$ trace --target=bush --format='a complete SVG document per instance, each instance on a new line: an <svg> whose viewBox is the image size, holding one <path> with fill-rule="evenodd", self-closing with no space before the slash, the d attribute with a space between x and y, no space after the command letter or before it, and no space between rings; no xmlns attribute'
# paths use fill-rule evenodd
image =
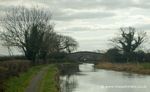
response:
<svg viewBox="0 0 150 92"><path fill-rule="evenodd" d="M2 62L0 66L2 66L6 68L8 68L9 73L13 74L11 75L17 74L17 76L20 72L24 72L28 70L26 69L29 69L30 65L30 62L25 60L13 60L15 61L10 61Z"/></svg>
<svg viewBox="0 0 150 92"><path fill-rule="evenodd" d="M28 70L30 66L30 62L26 60L15 60L11 61L8 61L0 62L0 92L4 92L4 87L5 87L4 83L9 77L14 76L20 76L18 75L22 72L24 72Z"/></svg>
<svg viewBox="0 0 150 92"><path fill-rule="evenodd" d="M4 82L7 77L7 73L8 69L3 67L0 67L0 92L4 92L4 85L5 87Z"/></svg>
<svg viewBox="0 0 150 92"><path fill-rule="evenodd" d="M19 55L17 56L0 56L0 61L2 62L3 60L3 62L11 60L17 60L15 59L23 60L27 58L24 56Z"/></svg>

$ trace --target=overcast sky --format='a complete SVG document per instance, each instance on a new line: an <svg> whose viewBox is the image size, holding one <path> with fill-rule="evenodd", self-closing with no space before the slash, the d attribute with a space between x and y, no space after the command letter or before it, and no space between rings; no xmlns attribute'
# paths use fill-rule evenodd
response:
<svg viewBox="0 0 150 92"><path fill-rule="evenodd" d="M55 24L55 30L60 33L62 34L71 36L76 39L79 43L79 50L85 51L86 50L90 51L107 49L107 48L111 47L108 40L114 37L118 31L120 27L123 27L132 26L145 31L149 34L150 28L150 0L0 0L0 14L3 15L6 10L12 7L20 5L21 6L31 7L36 6L43 8L51 9L50 10L53 15L53 20ZM0 51L2 52L6 52L1 47Z"/></svg>

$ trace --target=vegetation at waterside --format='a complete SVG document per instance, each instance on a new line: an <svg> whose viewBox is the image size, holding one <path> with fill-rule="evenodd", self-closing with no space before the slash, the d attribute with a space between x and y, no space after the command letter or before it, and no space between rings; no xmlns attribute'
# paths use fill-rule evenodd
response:
<svg viewBox="0 0 150 92"><path fill-rule="evenodd" d="M133 73L144 74L148 74L149 76L150 72L150 63L144 63L140 64L134 63L116 63L106 62L102 62L104 63L99 63L96 65L94 66L97 68L101 69L105 69L119 71L129 72Z"/></svg>
<svg viewBox="0 0 150 92"><path fill-rule="evenodd" d="M146 37L146 33L142 31L142 32L139 33L136 28L130 27L122 27L124 28L120 28L120 35L112 39L111 40L112 43L114 47L106 51L108 52L104 53L99 63L96 64L96 67L99 68L113 70L120 71L124 71L137 73L144 74L150 74L150 54L148 51L147 53L141 50L139 50L139 47L147 40Z"/></svg>

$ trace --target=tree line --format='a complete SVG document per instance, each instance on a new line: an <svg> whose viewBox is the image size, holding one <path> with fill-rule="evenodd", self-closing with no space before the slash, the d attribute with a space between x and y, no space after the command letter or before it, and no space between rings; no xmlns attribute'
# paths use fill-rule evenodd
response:
<svg viewBox="0 0 150 92"><path fill-rule="evenodd" d="M7 14L3 17L1 23L3 30L0 31L0 37L3 42L3 45L9 47L15 47L19 49L23 52L27 59L31 60L33 64L35 64L37 59L41 59L46 60L51 54L58 53L70 53L75 50L77 49L78 45L77 41L71 37L62 35L57 33L54 29L54 25L52 21L52 14L47 10L36 8L35 8L16 7L5 13Z"/></svg>
<svg viewBox="0 0 150 92"><path fill-rule="evenodd" d="M0 38L3 42L3 45L9 48L11 47L15 47L21 50L24 54L27 59L31 60L34 65L38 59L43 59L45 62L48 57L54 57L58 55L62 56L68 53L70 53L77 49L78 45L77 41L71 37L62 35L57 33L54 28L54 25L52 21L52 15L50 11L42 9L36 8L15 7L6 12L5 16L2 19L1 23L3 30L0 31ZM104 57L109 61L127 62L136 61L148 61L150 56L150 54L145 52L141 50L136 50L145 42L146 38L146 32L140 31L133 27L121 27L120 30L120 34L116 37L112 39L111 40L111 41L114 45L114 47L110 49L105 53Z"/></svg>

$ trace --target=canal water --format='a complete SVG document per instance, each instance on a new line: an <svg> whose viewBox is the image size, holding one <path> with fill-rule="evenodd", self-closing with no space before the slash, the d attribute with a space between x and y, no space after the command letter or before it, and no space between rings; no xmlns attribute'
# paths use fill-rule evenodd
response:
<svg viewBox="0 0 150 92"><path fill-rule="evenodd" d="M101 69L95 69L93 64L84 63L79 65L79 71L77 71L71 74L66 74L61 76L60 79L61 92L150 92L150 76L146 75L132 74L133 73L119 72L113 71ZM69 69L66 70L70 71Z"/></svg>

